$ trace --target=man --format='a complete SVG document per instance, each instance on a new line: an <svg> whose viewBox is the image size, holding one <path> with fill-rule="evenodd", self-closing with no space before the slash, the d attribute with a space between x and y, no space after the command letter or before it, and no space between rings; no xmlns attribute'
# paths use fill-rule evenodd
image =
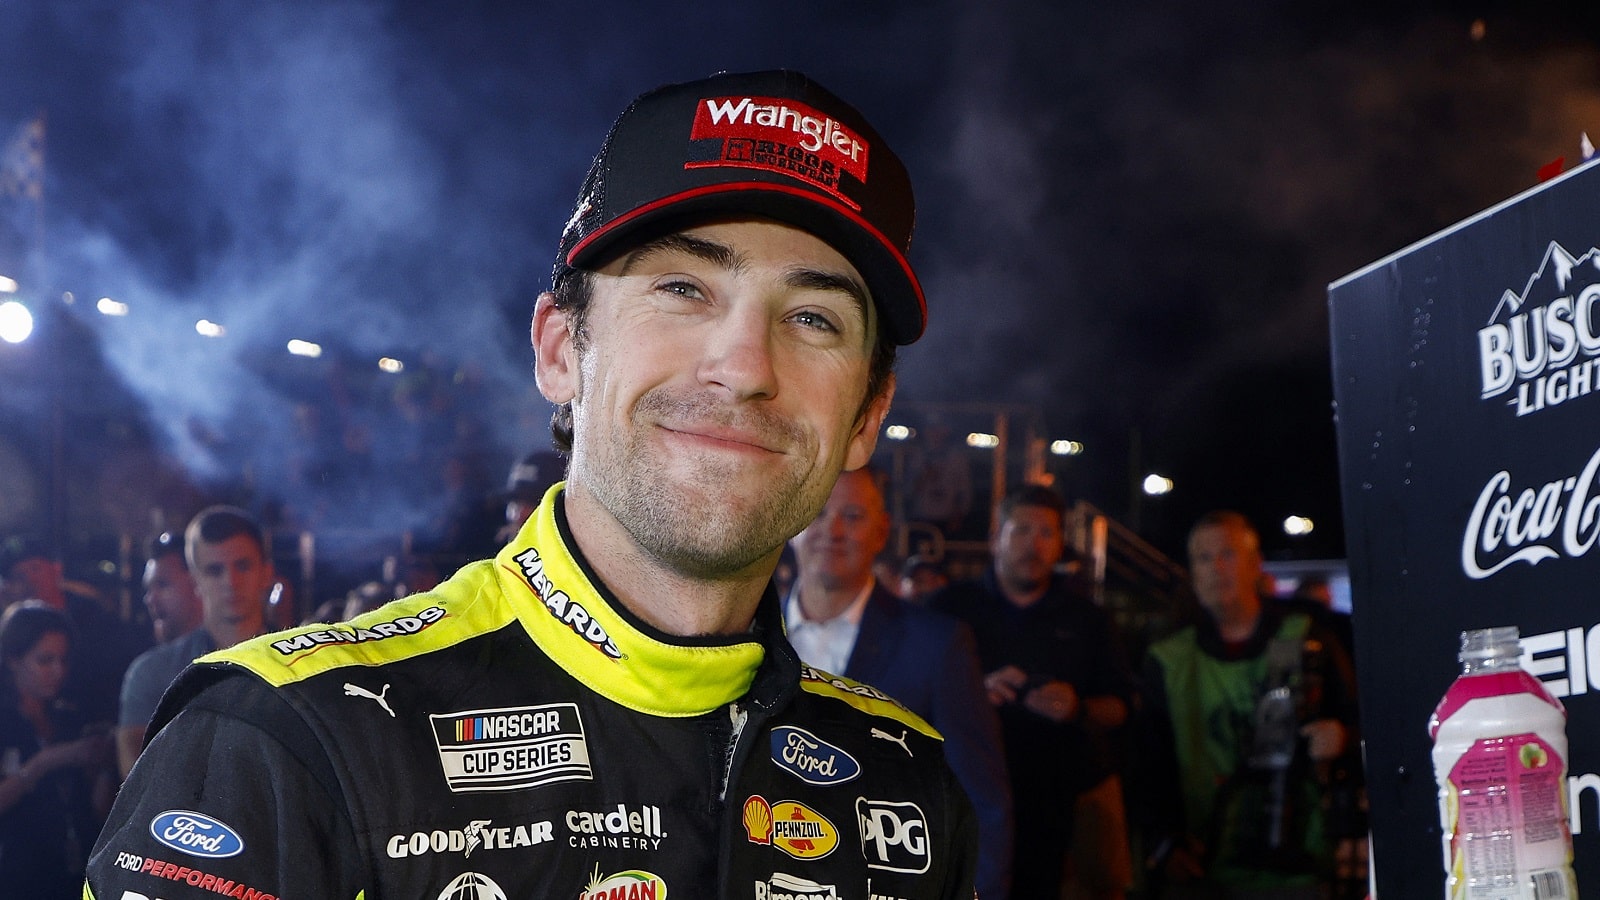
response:
<svg viewBox="0 0 1600 900"><path fill-rule="evenodd" d="M780 604L767 583L784 543L817 515L840 472L867 462L892 397L894 345L918 338L925 320L920 290L905 258L913 215L908 178L895 156L857 112L797 72L727 74L642 95L612 127L564 233L552 291L538 298L531 326L538 388L558 408L551 429L570 457L568 476L494 560L469 564L432 592L403 598L340 627L309 626L208 656L171 689L90 864L89 887L103 897L209 898L238 886L281 897L757 897L972 897L976 825L932 728L876 691L803 667L783 636Z"/></svg>
<svg viewBox="0 0 1600 900"><path fill-rule="evenodd" d="M506 489L497 496L503 503L504 524L497 533L497 540L501 545L512 539L537 508L547 490L563 478L565 466L559 455L548 451L537 451L520 458L509 473Z"/></svg>
<svg viewBox="0 0 1600 900"><path fill-rule="evenodd" d="M990 540L992 565L980 580L956 583L934 599L934 607L954 615L974 629L989 701L999 709L1015 808L1016 855L1013 869L1014 897L1059 897L1068 848L1072 845L1081 797L1084 815L1099 815L1098 827L1076 837L1093 845L1074 855L1081 863L1077 878L1096 896L1121 896L1132 876L1120 792L1110 737L1125 722L1135 697L1134 680L1108 616L1054 569L1064 553L1064 500L1050 488L1028 485L1008 492L996 509Z"/></svg>
<svg viewBox="0 0 1600 900"><path fill-rule="evenodd" d="M949 577L943 565L931 557L918 555L913 555L904 562L899 577L900 597L915 605L924 606L949 584Z"/></svg>
<svg viewBox="0 0 1600 900"><path fill-rule="evenodd" d="M165 690L190 662L207 653L265 632L266 603L276 579L261 526L243 510L219 505L201 512L189 523L182 546L165 534L156 542L145 573L146 599L159 634L172 637L137 657L128 668L122 683L117 734L118 763L125 779L140 752L147 727Z"/></svg>
<svg viewBox="0 0 1600 900"><path fill-rule="evenodd" d="M885 691L942 732L951 766L978 812L980 840L977 892L986 900L1000 900L1008 895L1011 852L1011 803L997 718L985 699L982 675L969 629L949 617L904 603L876 581L872 562L886 547L890 534L890 522L876 474L870 466L840 475L820 515L792 541L798 564L798 579L784 609L790 641L805 662ZM881 737L893 741L900 732Z"/></svg>
<svg viewBox="0 0 1600 900"><path fill-rule="evenodd" d="M1144 779L1148 787L1144 817L1151 832L1152 860L1164 870L1170 898L1313 898L1325 896L1336 836L1329 833L1324 801L1330 790L1329 767L1354 748L1354 688L1349 664L1336 640L1307 615L1264 603L1258 592L1262 567L1258 533L1242 514L1219 510L1201 517L1188 537L1192 584L1203 612L1199 622L1151 646L1146 663L1147 708L1145 749L1152 755Z"/></svg>
<svg viewBox="0 0 1600 900"><path fill-rule="evenodd" d="M53 543L32 535L19 535L8 539L0 550L0 573L15 601L36 599L68 616L77 632L76 646L61 697L75 706L85 721L107 727L116 719L118 689L126 667L149 643L145 634L120 620L93 597L87 587L67 581L61 553Z"/></svg>

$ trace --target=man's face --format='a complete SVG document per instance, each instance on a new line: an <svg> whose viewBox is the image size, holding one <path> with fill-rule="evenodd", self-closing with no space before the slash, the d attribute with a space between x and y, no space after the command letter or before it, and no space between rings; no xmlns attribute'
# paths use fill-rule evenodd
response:
<svg viewBox="0 0 1600 900"><path fill-rule="evenodd" d="M841 475L817 518L794 538L793 545L802 578L828 590L858 590L873 579L873 561L888 543L889 523L882 496L869 473L861 469Z"/></svg>
<svg viewBox="0 0 1600 900"><path fill-rule="evenodd" d="M887 410L893 384L862 411L877 321L861 276L843 256L809 233L761 219L698 226L635 249L596 272L584 335L573 335L568 316L542 297L533 324L540 389L553 403L571 402L575 439L569 470L569 504L595 502L641 549L673 570L689 577L727 577L770 562L788 539L815 517L841 469L866 463Z"/></svg>
<svg viewBox="0 0 1600 900"><path fill-rule="evenodd" d="M200 624L203 616L203 608L193 580L179 553L166 553L147 561L143 577L144 600L152 620L152 625L157 641L164 642L185 634Z"/></svg>
<svg viewBox="0 0 1600 900"><path fill-rule="evenodd" d="M257 544L250 537L240 534L216 543L197 541L193 546L192 573L196 588L201 597L206 623L235 627L242 626L248 630L260 631L264 616L265 598L276 576L271 565L263 559Z"/></svg>
<svg viewBox="0 0 1600 900"><path fill-rule="evenodd" d="M14 590L20 595L18 599L39 599L51 602L59 595L63 572L62 563L42 557L28 557L17 562L12 566L7 581L15 584Z"/></svg>
<svg viewBox="0 0 1600 900"><path fill-rule="evenodd" d="M997 574L1006 585L1020 590L1038 590L1048 583L1054 567L1064 553L1063 533L1060 516L1053 510L1045 507L1023 505L1015 508L1001 523L992 541L991 549Z"/></svg>
<svg viewBox="0 0 1600 900"><path fill-rule="evenodd" d="M1262 573L1262 564L1259 549L1249 532L1234 525L1221 524L1203 527L1195 531L1189 541L1188 548L1193 586L1200 603L1214 616L1221 618L1252 612L1259 599L1257 589Z"/></svg>

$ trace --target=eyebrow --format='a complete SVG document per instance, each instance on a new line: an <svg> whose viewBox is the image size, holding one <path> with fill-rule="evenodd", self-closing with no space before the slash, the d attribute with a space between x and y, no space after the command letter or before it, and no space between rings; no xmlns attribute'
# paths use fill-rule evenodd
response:
<svg viewBox="0 0 1600 900"><path fill-rule="evenodd" d="M745 260L734 248L722 243L680 233L674 233L657 238L640 245L627 255L620 273L626 275L640 263L655 255L671 252L680 252L736 273L745 267ZM796 267L785 275L785 284L797 288L838 292L847 295L856 307L864 324L870 324L871 320L869 312L871 304L869 291L859 280L845 273L800 267Z"/></svg>

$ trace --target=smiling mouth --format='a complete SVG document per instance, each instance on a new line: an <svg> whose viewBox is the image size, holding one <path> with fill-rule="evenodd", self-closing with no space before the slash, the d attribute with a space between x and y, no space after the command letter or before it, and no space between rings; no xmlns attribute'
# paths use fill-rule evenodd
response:
<svg viewBox="0 0 1600 900"><path fill-rule="evenodd" d="M748 452L780 453L783 452L759 435L743 432L712 428L676 428L668 426L661 426L664 430L672 434L714 447L720 447Z"/></svg>

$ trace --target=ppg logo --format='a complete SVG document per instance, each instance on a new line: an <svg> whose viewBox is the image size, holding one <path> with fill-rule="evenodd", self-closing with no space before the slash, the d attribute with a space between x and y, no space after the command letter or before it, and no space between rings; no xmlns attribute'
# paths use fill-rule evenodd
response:
<svg viewBox="0 0 1600 900"><path fill-rule="evenodd" d="M915 803L870 800L859 796L855 803L861 837L862 851L869 868L913 874L927 872L932 861L926 819L922 811Z"/></svg>

